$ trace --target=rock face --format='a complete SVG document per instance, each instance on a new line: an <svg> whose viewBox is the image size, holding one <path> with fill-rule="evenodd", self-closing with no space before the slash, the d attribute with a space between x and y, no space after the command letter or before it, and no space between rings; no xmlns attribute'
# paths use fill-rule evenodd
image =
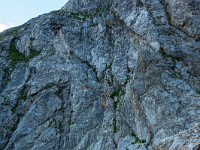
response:
<svg viewBox="0 0 200 150"><path fill-rule="evenodd" d="M137 150L159 149L182 150L196 150L200 148L200 40L200 0L70 0L61 10L42 15L29 21L23 25L6 31L0 34L0 149L9 150L86 150Z"/></svg>

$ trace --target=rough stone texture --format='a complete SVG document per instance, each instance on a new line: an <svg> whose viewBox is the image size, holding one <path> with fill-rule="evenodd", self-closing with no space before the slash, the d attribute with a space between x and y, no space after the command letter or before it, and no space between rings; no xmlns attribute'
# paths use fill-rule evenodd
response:
<svg viewBox="0 0 200 150"><path fill-rule="evenodd" d="M116 149L125 150L178 149L197 150L200 145L200 65L200 25L200 5L199 0L96 0L70 0L61 10L51 12L32 19L23 25L0 33L0 149L9 150L63 149L74 150L112 150Z"/></svg>
<svg viewBox="0 0 200 150"><path fill-rule="evenodd" d="M192 128L188 129L187 131L181 132L176 135L174 135L165 139L163 139L157 147L157 149L168 150L166 149L175 150L180 149L180 150L184 149L188 149L188 150L192 149L197 150L200 148L199 145L199 141L200 141L198 137L199 137L200 131L199 125L197 125Z"/></svg>

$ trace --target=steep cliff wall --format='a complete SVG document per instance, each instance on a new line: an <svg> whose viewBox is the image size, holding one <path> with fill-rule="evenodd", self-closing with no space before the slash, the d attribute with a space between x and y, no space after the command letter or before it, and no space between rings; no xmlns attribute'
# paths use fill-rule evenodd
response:
<svg viewBox="0 0 200 150"><path fill-rule="evenodd" d="M0 34L0 149L9 150L45 150L50 149L55 150L59 149L76 150L111 150L117 149L122 150L171 149L198 149L200 144L200 40L200 2L196 0L70 0L61 10L42 15L29 21L23 25L6 31Z"/></svg>

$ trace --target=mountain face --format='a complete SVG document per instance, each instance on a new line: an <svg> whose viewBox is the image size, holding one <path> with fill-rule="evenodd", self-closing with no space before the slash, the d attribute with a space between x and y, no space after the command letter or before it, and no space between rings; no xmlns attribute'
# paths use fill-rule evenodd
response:
<svg viewBox="0 0 200 150"><path fill-rule="evenodd" d="M5 150L116 150L197 150L200 146L200 12L200 0L70 0L61 10L42 15L29 21L21 26L10 29L0 34L0 149Z"/></svg>

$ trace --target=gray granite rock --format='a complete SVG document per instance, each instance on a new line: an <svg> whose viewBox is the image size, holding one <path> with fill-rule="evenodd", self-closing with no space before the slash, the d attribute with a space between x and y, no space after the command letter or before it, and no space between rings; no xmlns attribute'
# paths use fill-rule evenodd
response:
<svg viewBox="0 0 200 150"><path fill-rule="evenodd" d="M69 0L61 10L51 12L37 17L18 27L9 29L0 34L0 149L9 150L41 150L62 150L113 150L117 149L124 150L134 150L171 149L175 150L184 149L197 150L200 145L199 125L200 121L200 71L199 10L199 0L178 0L153 0Z"/></svg>

